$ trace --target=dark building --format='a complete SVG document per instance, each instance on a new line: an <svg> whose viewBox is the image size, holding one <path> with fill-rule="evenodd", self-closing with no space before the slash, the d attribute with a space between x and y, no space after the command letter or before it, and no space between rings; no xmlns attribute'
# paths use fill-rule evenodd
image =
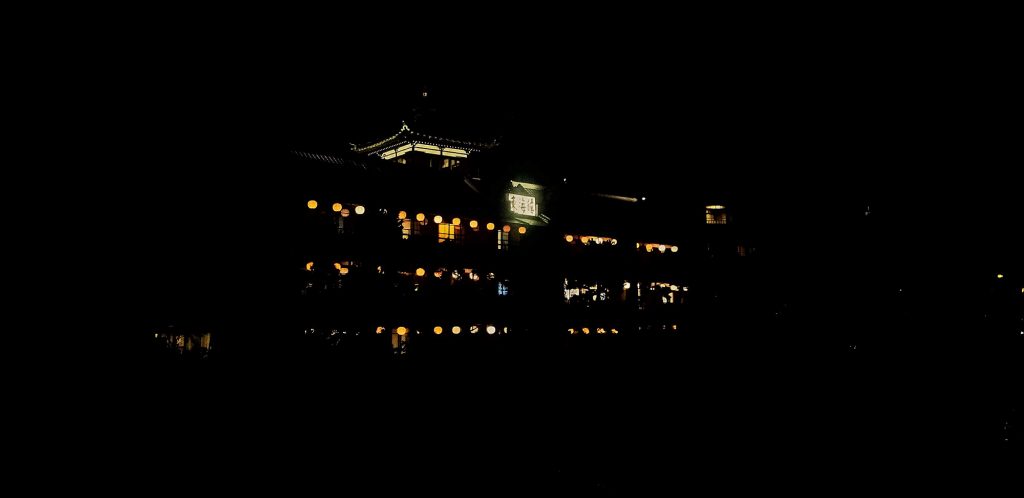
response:
<svg viewBox="0 0 1024 498"><path fill-rule="evenodd" d="M561 178L527 176L516 170L521 161L503 152L498 142L471 142L436 132L421 132L403 122L397 133L377 141L337 152L292 151L288 167L298 182L292 202L302 222L294 264L297 293L301 293L296 320L313 342L362 345L358 350L399 353L440 350L447 354L477 345L483 349L517 335L524 343L558 348L574 341L630 336L671 337L699 322L715 321L715 308L740 297L736 280L757 249L736 232L742 226L729 207L732 200L681 194L669 209L649 203L645 195L578 187Z"/></svg>

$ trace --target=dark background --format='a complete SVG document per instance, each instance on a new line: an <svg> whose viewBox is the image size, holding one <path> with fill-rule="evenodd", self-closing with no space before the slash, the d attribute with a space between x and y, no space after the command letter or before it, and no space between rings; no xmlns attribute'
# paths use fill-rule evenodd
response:
<svg viewBox="0 0 1024 498"><path fill-rule="evenodd" d="M1020 278L1019 203L1013 172L1019 161L1014 147L1019 85L1003 28L968 18L938 21L919 12L897 19L887 12L864 23L824 14L815 24L795 20L807 12L781 13L790 23L760 22L749 12L706 25L697 18L607 12L571 22L518 12L485 17L454 33L400 23L376 29L361 12L341 16L336 26L307 28L304 21L249 22L244 16L187 30L146 23L90 35L100 43L67 47L51 89L72 99L65 125L74 135L70 178L89 179L74 191L89 203L88 224L70 235L85 256L67 311L89 333L76 335L59 398L66 411L51 411L84 461L95 444L114 448L118 465L129 464L152 482L171 478L162 469L188 465L218 469L207 476L248 486L270 481L290 488L298 475L316 481L359 475L371 485L447 487L484 481L485 490L552 486L593 493L678 486L687 475L713 480L735 468L769 473L758 478L793 482L766 469L785 466L777 456L795 450L799 463L838 483L866 461L900 462L901 455L956 454L955 448L997 458L1002 450L991 431L1019 401L1019 362L980 337L996 271ZM393 383L425 372L326 371L262 358L222 369L170 366L136 355L151 327L174 321L268 334L275 332L274 304L287 292L280 266L290 248L279 158L292 149L332 150L393 132L423 88L471 134L500 138L541 175L561 176L619 192L641 194L670 211L683 183L729 194L745 203L769 260L768 275L801 311L793 328L801 334L864 325L877 349L857 365L835 364L820 339L736 358L719 350L688 373L707 381L682 389L699 408L682 418L657 416L678 409L673 359L633 358L643 368L621 380L573 388L574 396L562 397L556 361L528 373L446 383ZM395 477L386 462L415 469L416 480ZM468 423L454 413L504 413ZM238 475L226 470L236 460L247 470ZM863 211L870 205L873 225L865 227ZM866 479L887 474L876 469L859 474Z"/></svg>

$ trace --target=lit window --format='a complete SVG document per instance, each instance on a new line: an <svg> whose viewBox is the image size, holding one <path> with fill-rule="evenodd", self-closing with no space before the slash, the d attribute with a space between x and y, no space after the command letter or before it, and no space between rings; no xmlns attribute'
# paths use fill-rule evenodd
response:
<svg viewBox="0 0 1024 498"><path fill-rule="evenodd" d="M412 232L412 220L408 219L402 219L402 240L408 240Z"/></svg>
<svg viewBox="0 0 1024 498"><path fill-rule="evenodd" d="M507 250L509 246L508 232L504 231L497 231L497 247L499 251L503 250ZM505 228L508 228L507 224Z"/></svg>
<svg viewBox="0 0 1024 498"><path fill-rule="evenodd" d="M720 205L708 205L706 208L706 224L727 224L727 217L724 206Z"/></svg>

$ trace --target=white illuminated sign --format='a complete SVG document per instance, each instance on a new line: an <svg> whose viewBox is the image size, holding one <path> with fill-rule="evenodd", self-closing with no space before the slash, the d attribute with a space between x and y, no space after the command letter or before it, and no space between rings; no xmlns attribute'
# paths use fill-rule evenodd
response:
<svg viewBox="0 0 1024 498"><path fill-rule="evenodd" d="M510 202L512 212L515 213L530 216L537 216L538 212L536 200L534 197L515 194L509 194L508 199Z"/></svg>

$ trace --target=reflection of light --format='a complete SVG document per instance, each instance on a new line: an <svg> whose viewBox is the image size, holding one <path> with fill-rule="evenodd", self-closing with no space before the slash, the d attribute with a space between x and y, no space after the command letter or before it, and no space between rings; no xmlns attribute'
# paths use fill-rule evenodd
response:
<svg viewBox="0 0 1024 498"><path fill-rule="evenodd" d="M399 327L396 329L396 333L401 336L403 336L407 334L408 330L406 327Z"/></svg>
<svg viewBox="0 0 1024 498"><path fill-rule="evenodd" d="M308 262L305 266L306 270L311 272L314 264L313 262Z"/></svg>
<svg viewBox="0 0 1024 498"><path fill-rule="evenodd" d="M573 242L573 236L571 235L566 235L565 238L566 241L570 243Z"/></svg>
<svg viewBox="0 0 1024 498"><path fill-rule="evenodd" d="M417 268L415 272L417 277L418 276L421 277L425 275L425 270L422 268Z"/></svg>
<svg viewBox="0 0 1024 498"><path fill-rule="evenodd" d="M452 223L452 225L459 226L461 223L461 219L456 217L457 218L453 218Z"/></svg>
<svg viewBox="0 0 1024 498"><path fill-rule="evenodd" d="M316 209L316 208L318 204L316 200L309 200L307 203L307 207L310 209Z"/></svg>
<svg viewBox="0 0 1024 498"><path fill-rule="evenodd" d="M443 330L443 328L439 326L435 326L433 330L435 334L439 335L442 334Z"/></svg>
<svg viewBox="0 0 1024 498"><path fill-rule="evenodd" d="M488 230L494 230L495 226L494 223L487 223L486 228Z"/></svg>
<svg viewBox="0 0 1024 498"><path fill-rule="evenodd" d="M332 206L332 210L335 212L340 212L342 209L342 204L340 203L334 203Z"/></svg>
<svg viewBox="0 0 1024 498"><path fill-rule="evenodd" d="M407 213L403 210L404 211L399 211L398 216L398 218L403 219L404 219L407 217Z"/></svg>
<svg viewBox="0 0 1024 498"><path fill-rule="evenodd" d="M476 229L478 226L478 222L475 220L471 220L469 225L472 229Z"/></svg>
<svg viewBox="0 0 1024 498"><path fill-rule="evenodd" d="M522 226L518 228L518 233L521 234L525 234L527 230L525 226Z"/></svg>
<svg viewBox="0 0 1024 498"><path fill-rule="evenodd" d="M355 207L355 212L357 215L361 215L365 213L365 207L363 206L359 205Z"/></svg>
<svg viewBox="0 0 1024 498"><path fill-rule="evenodd" d="M452 329L452 333L455 335L457 335L461 333L461 327L457 326L453 326Z"/></svg>
<svg viewBox="0 0 1024 498"><path fill-rule="evenodd" d="M442 216L438 215L436 215L433 219L434 223L439 224L440 224L444 221L443 220Z"/></svg>
<svg viewBox="0 0 1024 498"><path fill-rule="evenodd" d="M496 331L496 327L492 325L488 325L486 328L486 330L489 335L493 335Z"/></svg>

